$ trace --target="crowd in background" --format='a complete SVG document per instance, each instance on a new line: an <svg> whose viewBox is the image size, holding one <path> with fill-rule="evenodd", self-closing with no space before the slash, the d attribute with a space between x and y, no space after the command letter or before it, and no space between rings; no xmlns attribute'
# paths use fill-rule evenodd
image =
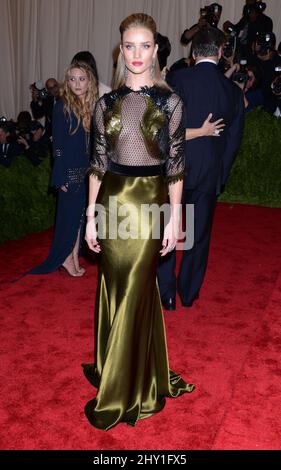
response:
<svg viewBox="0 0 281 470"><path fill-rule="evenodd" d="M281 117L281 42L277 48L276 36L273 31L273 22L264 12L266 8L266 3L255 0L246 0L240 21L236 25L227 20L222 27L225 34L225 40L219 65L222 72L243 90L245 106L247 112L259 106L277 117ZM45 84L37 81L30 86L31 96L30 111L21 111L16 120L9 120L5 117L0 118L0 164L9 168L17 157L28 159L33 166L39 165L41 161L51 155L52 139L52 116L54 104L60 99L60 85L55 78L48 78ZM195 66L191 47L188 57L181 58L168 69L166 63L172 49L169 38L158 33L158 57L163 76L169 84L175 71L182 68ZM198 30L208 24L214 27L220 27L222 8L218 3L214 3L201 9L198 22L183 32L180 40L183 45L189 45ZM99 96L110 89L99 82ZM93 66L96 70L95 60Z"/></svg>
<svg viewBox="0 0 281 470"><path fill-rule="evenodd" d="M261 106L267 111L280 118L281 113L281 42L277 48L276 36L273 31L273 22L264 12L266 8L266 3L255 0L246 0L240 21L236 24L227 21L222 25L225 35L225 43L223 47L219 67L226 76L231 79L243 90L246 111L250 111L257 106ZM200 9L200 16L198 22L182 33L181 40L182 45L188 45L198 30L208 24L214 27L220 27L220 20L223 8L216 2L208 6ZM177 69L194 66L194 60L191 47L189 56L181 59L170 67L170 75ZM169 73L167 78L169 82Z"/></svg>
<svg viewBox="0 0 281 470"><path fill-rule="evenodd" d="M6 167L10 167L14 160L19 156L27 158L33 166L39 165L41 161L48 157L51 153L52 117L53 107L55 103L59 98L59 85L56 79L51 78L46 81L45 87L39 82L30 85L32 99L30 106L32 114L28 111L21 111L15 121L1 118L0 125L0 163Z"/></svg>

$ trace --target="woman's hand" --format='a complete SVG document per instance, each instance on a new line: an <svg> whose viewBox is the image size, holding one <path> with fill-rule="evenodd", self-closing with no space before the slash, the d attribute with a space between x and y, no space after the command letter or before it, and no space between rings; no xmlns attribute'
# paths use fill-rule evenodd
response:
<svg viewBox="0 0 281 470"><path fill-rule="evenodd" d="M214 122L210 122L210 121L212 117L212 113L210 113L207 118L204 122L201 128L201 135L204 136L210 136L219 137L221 132L223 132L225 125L224 123L223 125L223 118L219 119L218 120Z"/></svg>
<svg viewBox="0 0 281 470"><path fill-rule="evenodd" d="M88 218L88 221L86 227L86 231L85 240L86 240L90 250L95 251L93 252L99 253L101 250L101 248L98 242L97 243L97 238L96 221L94 217L90 217L92 218Z"/></svg>
<svg viewBox="0 0 281 470"><path fill-rule="evenodd" d="M173 251L176 246L177 242L179 238L180 224L180 217L181 216L177 215L175 216L171 216L169 223L166 225L163 238L162 245L163 248L160 251L161 257L165 256L167 253Z"/></svg>
<svg viewBox="0 0 281 470"><path fill-rule="evenodd" d="M67 192L68 190L67 186L65 185L63 185L60 187L62 191Z"/></svg>

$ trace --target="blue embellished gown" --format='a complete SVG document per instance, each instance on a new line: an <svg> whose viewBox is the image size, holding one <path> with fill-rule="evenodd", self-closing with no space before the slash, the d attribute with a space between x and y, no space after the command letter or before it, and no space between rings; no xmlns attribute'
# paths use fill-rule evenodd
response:
<svg viewBox="0 0 281 470"><path fill-rule="evenodd" d="M73 113L71 116L71 122L67 114L64 113L63 105L63 101L59 100L55 105L53 113L53 144L54 164L51 179L51 186L57 187L58 192L56 218L54 236L50 252L46 260L41 264L30 271L30 274L43 274L55 271L61 266L67 257L73 250L80 229L83 225L85 217L86 197L86 175L89 164L88 149L88 136L81 121L76 132L73 133L77 126L77 119ZM65 193L60 187L64 185L69 189Z"/></svg>

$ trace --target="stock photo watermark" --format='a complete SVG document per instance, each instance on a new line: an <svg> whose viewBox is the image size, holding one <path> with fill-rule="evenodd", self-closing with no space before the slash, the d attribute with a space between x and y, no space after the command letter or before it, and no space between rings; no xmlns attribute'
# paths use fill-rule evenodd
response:
<svg viewBox="0 0 281 470"><path fill-rule="evenodd" d="M189 250L193 247L194 241L194 204L189 204L183 205L178 203L172 207L167 203L160 205L155 203L151 204L141 204L140 206L129 203L119 204L117 196L110 196L108 205L106 207L98 203L88 206L87 211L88 221L86 234L91 238L91 234L95 231L98 239L144 240L151 239L158 240L163 238L163 227L168 228L177 241L176 250ZM172 218L176 223L171 222Z"/></svg>

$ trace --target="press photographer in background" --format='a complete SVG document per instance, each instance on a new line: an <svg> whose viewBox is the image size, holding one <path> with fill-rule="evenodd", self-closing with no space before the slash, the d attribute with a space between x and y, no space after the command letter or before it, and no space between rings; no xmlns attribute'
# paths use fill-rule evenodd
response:
<svg viewBox="0 0 281 470"><path fill-rule="evenodd" d="M263 106L265 110L279 117L280 103L279 87L280 81L281 57L279 52L275 50L276 38L274 33L270 32L258 32L252 47L252 54L249 61L243 57L236 35L231 33L231 28L227 28L228 35L222 51L222 58L220 62L220 68L224 73L227 78L230 78L237 83L244 93L244 97L245 107L247 112L259 106ZM280 43L277 49L280 50Z"/></svg>
<svg viewBox="0 0 281 470"><path fill-rule="evenodd" d="M46 133L44 128L39 121L32 121L30 128L30 134L29 138L25 138L24 136L20 135L18 137L18 143L22 145L23 153L33 166L38 166L49 154L51 149L50 146L50 140Z"/></svg>
<svg viewBox="0 0 281 470"><path fill-rule="evenodd" d="M187 46L192 40L195 34L201 29L207 25L217 28L221 16L222 10L222 6L217 3L211 3L213 4L204 7L200 9L200 14L198 23L187 29L182 33L180 41L183 46ZM185 69L190 67L194 65L195 63L192 53L192 45L189 52L189 57L184 57L179 59L170 66L169 70L171 74L176 71L181 69ZM166 80L169 82L169 75Z"/></svg>
<svg viewBox="0 0 281 470"><path fill-rule="evenodd" d="M45 117L45 124L44 122L45 131L48 137L51 137L52 133L52 116L54 104L60 99L59 92L59 84L56 79L50 78L46 81L45 88L41 81L35 82L30 85L31 94L32 100L30 106L32 113L34 119L37 120Z"/></svg>
<svg viewBox="0 0 281 470"><path fill-rule="evenodd" d="M192 26L191 28L187 29L182 33L181 40L182 45L187 45L191 42L193 37L202 27L208 25L217 28L221 16L222 10L222 6L217 3L213 3L200 9L200 15L198 23Z"/></svg>
<svg viewBox="0 0 281 470"><path fill-rule="evenodd" d="M281 66L281 58L278 54L275 48L276 42L276 38L274 33L258 33L253 49L255 54L254 63L261 69L262 73L262 90L264 98L264 105L267 110L271 109L272 90L271 85L276 76L276 72L275 71L276 67Z"/></svg>
<svg viewBox="0 0 281 470"><path fill-rule="evenodd" d="M263 13L267 6L265 2L254 0L246 0L246 3L243 9L242 17L238 23L234 24L227 20L223 25L223 28L226 33L235 35L237 39L237 46L242 58L243 57L250 61L252 54L252 46L256 39L257 33L268 32L273 32L273 23L271 19Z"/></svg>
<svg viewBox="0 0 281 470"><path fill-rule="evenodd" d="M247 65L246 59L241 59L240 63L235 63L225 74L226 77L230 79L234 82L240 87L243 92L244 96L245 111L248 112L259 106L263 106L264 102L263 94L261 88L262 78L262 74L260 70L257 65Z"/></svg>
<svg viewBox="0 0 281 470"><path fill-rule="evenodd" d="M18 114L17 119L15 125L15 129L16 135L22 134L21 135L28 139L30 138L30 128L32 120L32 117L29 111L22 111Z"/></svg>

